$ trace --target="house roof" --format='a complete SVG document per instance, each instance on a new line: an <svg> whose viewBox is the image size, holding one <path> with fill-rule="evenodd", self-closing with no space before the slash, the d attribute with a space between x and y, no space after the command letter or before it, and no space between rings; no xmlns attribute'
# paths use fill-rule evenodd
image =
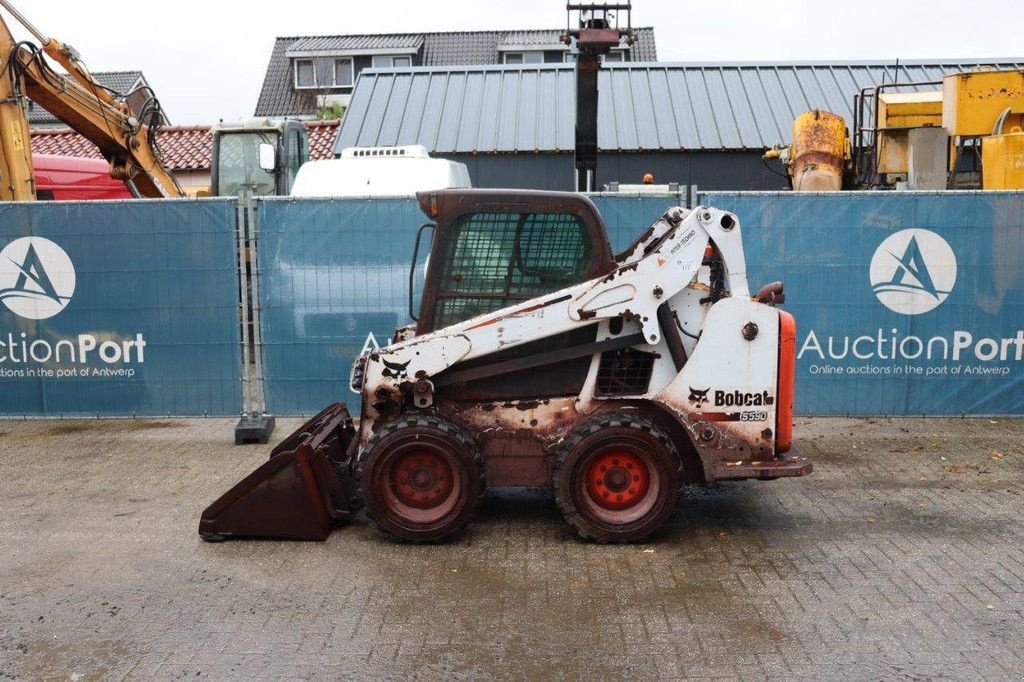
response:
<svg viewBox="0 0 1024 682"><path fill-rule="evenodd" d="M110 72L93 72L93 76L100 84L119 93L125 94L132 90L141 80L144 84L146 80L141 71L112 71ZM31 125L56 125L62 122L43 108L30 102L28 112L28 119Z"/></svg>
<svg viewBox="0 0 1024 682"><path fill-rule="evenodd" d="M550 30L537 30L529 31L513 31L505 32L500 38L498 45L502 47L509 46L525 46L529 45L540 46L553 46L562 45L561 40L562 31Z"/></svg>
<svg viewBox="0 0 1024 682"><path fill-rule="evenodd" d="M212 137L209 126L175 126L162 128L157 135L158 146L166 166L171 172L210 171L212 152ZM81 135L68 128L31 130L32 151L36 154L48 154L86 158L103 158L98 149ZM333 156L333 145L340 121L307 122L310 139L310 154L313 161Z"/></svg>
<svg viewBox="0 0 1024 682"><path fill-rule="evenodd" d="M793 119L801 113L818 107L842 115L852 127L854 94L865 88L897 79L893 63L863 62L611 64L600 72L599 148L612 151L707 150L762 150L790 139ZM378 69L362 71L336 143L336 151L349 146L423 145L432 153L565 152L575 148L575 69L567 65ZM905 83L940 80L943 75L979 67L1024 68L1024 58L900 62L898 81Z"/></svg>
<svg viewBox="0 0 1024 682"><path fill-rule="evenodd" d="M306 122L310 140L310 160L320 160L334 157L334 145L341 121L336 119L328 121Z"/></svg>
<svg viewBox="0 0 1024 682"><path fill-rule="evenodd" d="M303 38L297 40L288 46L287 57L295 56L312 55L317 53L336 54L353 51L371 52L378 50L417 51L423 44L423 34L392 34L387 35L320 36Z"/></svg>
<svg viewBox="0 0 1024 682"><path fill-rule="evenodd" d="M290 60L296 54L320 52L327 54L344 54L349 51L368 53L379 49L400 52L419 42L416 46L423 66L491 65L500 63L499 45L507 48L513 45L554 47L559 44L560 29L512 30L363 35L280 37L276 39L255 112L255 116L298 116L314 114L316 110L316 93L309 91L295 91ZM649 27L635 28L637 41L631 49L634 61L653 61L657 59L654 29Z"/></svg>

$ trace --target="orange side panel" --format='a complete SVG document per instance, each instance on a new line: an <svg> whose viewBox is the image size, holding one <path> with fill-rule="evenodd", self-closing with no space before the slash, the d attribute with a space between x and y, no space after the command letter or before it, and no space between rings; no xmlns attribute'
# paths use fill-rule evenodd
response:
<svg viewBox="0 0 1024 682"><path fill-rule="evenodd" d="M797 334L795 318L789 313L780 311L780 329L778 371L778 395L776 435L776 454L787 453L792 447L793 424L793 410L795 395L796 354Z"/></svg>

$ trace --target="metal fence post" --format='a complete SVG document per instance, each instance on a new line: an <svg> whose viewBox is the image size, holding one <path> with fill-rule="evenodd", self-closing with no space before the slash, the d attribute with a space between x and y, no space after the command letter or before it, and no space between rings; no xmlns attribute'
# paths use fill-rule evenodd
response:
<svg viewBox="0 0 1024 682"><path fill-rule="evenodd" d="M242 414L243 418L252 411L250 354L248 312L249 307L245 255L246 251L245 222L246 218L243 206L241 201L236 200L235 207L235 242L239 292L239 313L238 317L241 325L241 355L242 361L241 386Z"/></svg>
<svg viewBox="0 0 1024 682"><path fill-rule="evenodd" d="M250 198L247 208L248 216L248 222L250 226L252 297L251 303L254 344L254 372L253 411L258 413L264 418L274 419L267 415L266 387L264 369L264 348L262 321L261 317L262 309L260 294L260 260L261 252L259 246L260 242L259 223L260 217L256 202Z"/></svg>
<svg viewBox="0 0 1024 682"><path fill-rule="evenodd" d="M241 237L239 242L240 283L242 305L243 373L243 382L246 387L243 399L243 414L235 429L235 445L268 443L275 427L275 418L266 413L266 398L263 367L263 345L260 321L259 284L259 250L257 204L252 195L246 195L239 203L239 230ZM252 352L250 360L250 324L252 328Z"/></svg>

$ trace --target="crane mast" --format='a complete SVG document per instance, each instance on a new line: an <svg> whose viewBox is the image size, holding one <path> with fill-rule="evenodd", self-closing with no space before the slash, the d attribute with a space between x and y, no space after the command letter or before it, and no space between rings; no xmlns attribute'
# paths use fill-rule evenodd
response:
<svg viewBox="0 0 1024 682"><path fill-rule="evenodd" d="M597 180L598 144L598 103L599 99L598 82L603 57L615 48L632 45L636 39L632 29L631 2L596 4L571 3L567 4L568 23L567 28L561 40L568 45L576 61L576 104L575 163L577 174L577 190L583 192L594 191Z"/></svg>

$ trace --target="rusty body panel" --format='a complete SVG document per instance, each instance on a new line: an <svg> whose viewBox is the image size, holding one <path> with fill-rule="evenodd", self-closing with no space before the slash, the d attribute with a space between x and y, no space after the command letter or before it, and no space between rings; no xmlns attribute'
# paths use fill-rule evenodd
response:
<svg viewBox="0 0 1024 682"><path fill-rule="evenodd" d="M942 124L951 137L991 136L996 121L1005 113L1009 125L1024 125L1024 69L1012 70L968 72L949 75L943 78L943 99Z"/></svg>
<svg viewBox="0 0 1024 682"><path fill-rule="evenodd" d="M843 172L848 158L848 137L844 119L836 114L819 110L814 110L803 114L794 121L791 169L792 182L794 191L814 192L819 191L838 191L842 189Z"/></svg>
<svg viewBox="0 0 1024 682"><path fill-rule="evenodd" d="M474 434L487 468L488 483L492 486L548 486L551 479L551 461L554 445L586 415L580 412L575 397L539 400L520 400L504 402L442 402L436 406L440 413L465 426L468 431Z"/></svg>

